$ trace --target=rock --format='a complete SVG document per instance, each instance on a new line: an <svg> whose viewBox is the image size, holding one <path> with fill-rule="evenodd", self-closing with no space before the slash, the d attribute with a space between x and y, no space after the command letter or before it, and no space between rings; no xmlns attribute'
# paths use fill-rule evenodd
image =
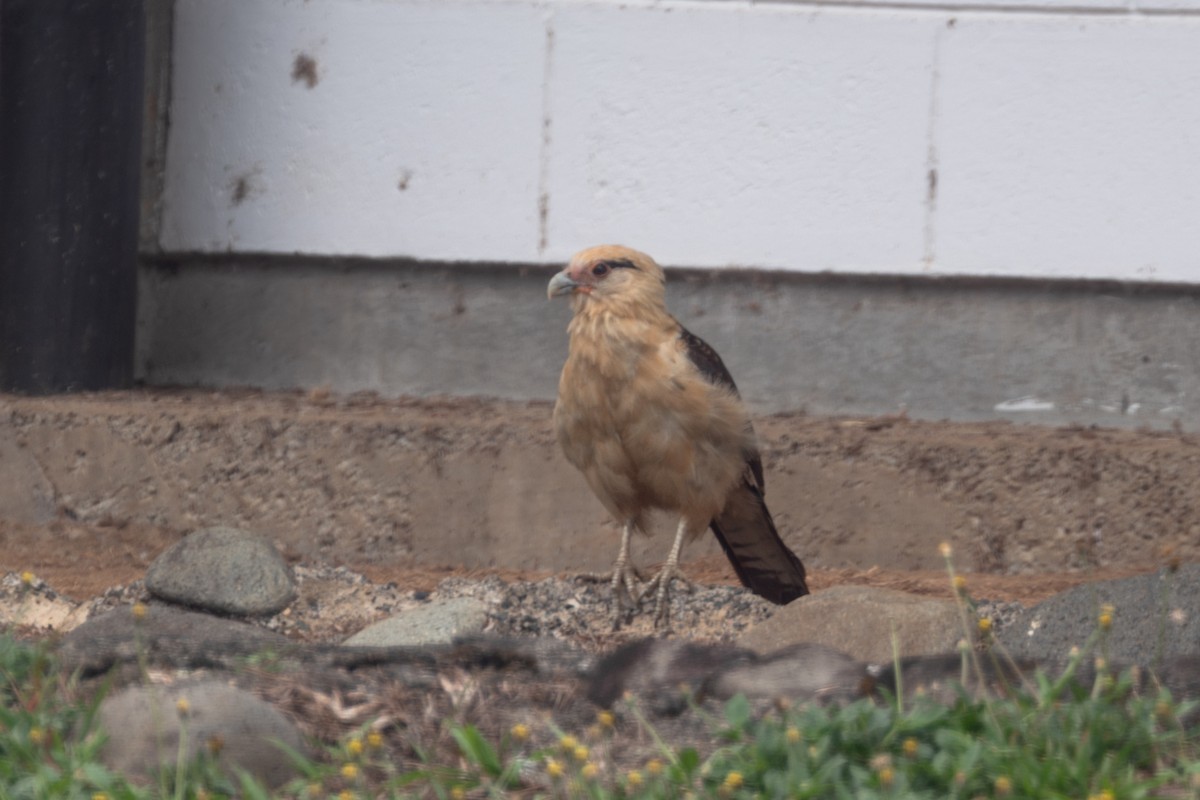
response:
<svg viewBox="0 0 1200 800"><path fill-rule="evenodd" d="M835 649L818 644L799 643L763 656L749 663L741 663L717 670L704 684L703 694L724 700L741 693L751 700L787 698L797 702L813 700L824 701L849 701L869 691L872 682L866 665Z"/></svg>
<svg viewBox="0 0 1200 800"><path fill-rule="evenodd" d="M796 600L776 612L774 616L751 629L737 643L763 654L790 644L803 643L823 644L846 653L856 660L868 663L890 662L893 657L892 634L894 629L902 656L953 652L958 641L965 637L957 607L953 601L929 599L887 589L849 585L834 587Z"/></svg>
<svg viewBox="0 0 1200 800"><path fill-rule="evenodd" d="M28 586L17 573L9 572L0 577L0 630L13 626L27 626L32 629L59 631L68 631L83 623L87 617L87 608L57 593L42 581L35 578Z"/></svg>
<svg viewBox="0 0 1200 800"><path fill-rule="evenodd" d="M247 623L212 616L174 606L146 605L141 616L135 616L130 606L119 607L85 622L63 637L58 652L65 666L72 671L79 670L84 677L102 674L121 664L142 663L181 668L217 667L235 664L238 660L264 653L285 651L293 645L285 636Z"/></svg>
<svg viewBox="0 0 1200 800"><path fill-rule="evenodd" d="M1099 614L1102 604L1111 604L1114 609L1111 629L1106 633L1103 651L1112 662L1137 664L1153 668L1165 658L1180 655L1200 655L1200 565L1185 565L1175 573L1164 570L1151 574L1083 585L1054 596L1022 613L1000 632L998 639L1014 657L1040 660L1052 668L1064 665L1073 646L1083 648L1098 629Z"/></svg>
<svg viewBox="0 0 1200 800"><path fill-rule="evenodd" d="M586 694L589 700L602 707L610 707L627 693L634 695L656 716L674 716L683 712L698 690L722 669L753 662L756 656L750 651L729 645L704 644L690 641L646 638L624 645L601 659L591 671Z"/></svg>
<svg viewBox="0 0 1200 800"><path fill-rule="evenodd" d="M383 647L407 645L421 645L449 643L456 638L481 632L487 619L487 604L473 598L461 597L434 602L372 624L345 640L344 645Z"/></svg>
<svg viewBox="0 0 1200 800"><path fill-rule="evenodd" d="M236 780L236 770L245 770L269 787L276 787L297 776L297 771L278 742L298 752L305 753L304 741L294 724L270 704L247 692L216 681L166 686L134 686L104 700L97 713L97 727L108 736L99 754L102 762L111 770L131 777L154 778L160 766L174 769L183 738L183 750L189 760L204 752L215 756L222 769Z"/></svg>
<svg viewBox="0 0 1200 800"><path fill-rule="evenodd" d="M269 615L283 610L294 598L295 588L291 571L276 550L265 540L234 528L214 527L194 532L162 553L152 564L145 578L146 589L154 596L172 602L219 613L239 615Z"/></svg>
<svg viewBox="0 0 1200 800"><path fill-rule="evenodd" d="M1154 677L1169 691L1175 701L1189 700L1193 703L1191 709L1181 717L1180 722L1188 728L1200 725L1200 655L1187 655L1169 658L1157 672Z"/></svg>
<svg viewBox="0 0 1200 800"><path fill-rule="evenodd" d="M975 652L970 655L978 662L965 661L962 653L902 657L899 662L900 680L897 686L895 661L870 668L875 677L875 690L884 690L892 698L900 694L906 703L916 697L932 697L940 702L950 704L958 699L963 688L971 698L1001 697L1034 685L1033 680L1037 665L1030 661L1011 662L998 654Z"/></svg>

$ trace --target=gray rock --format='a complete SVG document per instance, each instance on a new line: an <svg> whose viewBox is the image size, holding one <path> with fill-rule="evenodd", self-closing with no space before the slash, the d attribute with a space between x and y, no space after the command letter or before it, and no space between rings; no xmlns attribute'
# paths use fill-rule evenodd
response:
<svg viewBox="0 0 1200 800"><path fill-rule="evenodd" d="M145 581L146 589L157 598L215 612L239 615L269 615L283 610L296 595L292 572L272 545L261 538L233 528L213 527L194 532L162 553L148 569Z"/></svg>
<svg viewBox="0 0 1200 800"><path fill-rule="evenodd" d="M247 623L213 616L172 606L150 604L145 607L141 617L136 617L131 606L118 607L84 622L62 638L58 653L68 671L78 671L85 677L99 675L123 664L149 664L179 668L201 668L226 667L257 654L286 651L293 645L285 636Z"/></svg>
<svg viewBox="0 0 1200 800"><path fill-rule="evenodd" d="M1113 624L1098 652L1114 663L1131 663L1153 668L1168 657L1200 654L1200 565L1186 565L1173 574L1165 570L1131 578L1085 584L1050 598L1021 614L1000 632L999 641L1016 657L1042 661L1052 668L1064 665L1073 646L1083 648L1098 630L1098 616L1103 603L1114 606Z"/></svg>
<svg viewBox="0 0 1200 800"><path fill-rule="evenodd" d="M892 632L896 634L900 655L905 656L954 652L957 643L967 635L963 629L958 610L953 601L924 598L893 590L849 585L834 587L796 600L776 612L774 616L751 629L737 643L760 653L768 653L790 644L807 643L822 644L844 652L856 660L868 663L890 662L893 657Z"/></svg>
<svg viewBox="0 0 1200 800"><path fill-rule="evenodd" d="M1188 700L1194 702L1191 710L1182 716L1180 721L1186 727L1194 727L1200 725L1200 675L1200 655L1185 655L1168 659L1153 677L1171 692L1173 699L1177 701Z"/></svg>
<svg viewBox="0 0 1200 800"><path fill-rule="evenodd" d="M413 609L371 625L355 634L345 641L344 645L382 647L413 645L443 644L452 642L456 637L467 636L481 632L487 618L487 605L476 598L461 597L438 601Z"/></svg>
<svg viewBox="0 0 1200 800"><path fill-rule="evenodd" d="M862 695L872 687L866 665L835 649L818 644L800 643L769 654L748 663L740 663L718 670L704 683L703 694L724 700L741 693L751 700L786 698L799 702L812 700L825 701L848 701Z"/></svg>
<svg viewBox="0 0 1200 800"><path fill-rule="evenodd" d="M277 741L302 754L306 748L298 729L281 712L252 694L222 683L209 681L185 685L132 687L104 700L97 713L97 726L108 736L100 752L100 760L112 771L134 778L153 778L161 767L174 768L181 746L189 761L203 753L216 756L217 764L236 780L235 769L245 770L269 787L276 787L297 776L297 771ZM187 705L181 708L181 698Z"/></svg>
<svg viewBox="0 0 1200 800"><path fill-rule="evenodd" d="M594 667L588 681L587 698L597 705L608 708L627 693L636 697L655 716L675 716L685 711L697 692L721 670L753 662L756 657L752 651L728 645L647 638L624 645L603 658Z"/></svg>
<svg viewBox="0 0 1200 800"><path fill-rule="evenodd" d="M969 654L957 653L904 657L899 660L899 686L896 677L896 662L871 667L876 690L882 689L891 697L902 696L906 702L918 697L930 697L944 703L953 703L960 695L960 690L965 689L967 695L975 698L1001 697L1032 686L1037 664L1027 661L1013 662L993 652L974 652Z"/></svg>

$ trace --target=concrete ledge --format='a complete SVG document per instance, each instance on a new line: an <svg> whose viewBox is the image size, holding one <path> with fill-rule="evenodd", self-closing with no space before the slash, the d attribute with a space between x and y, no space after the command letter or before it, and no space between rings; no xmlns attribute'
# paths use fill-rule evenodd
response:
<svg viewBox="0 0 1200 800"><path fill-rule="evenodd" d="M1001 418L1035 422L1157 427L1200 419L1200 288L1120 283L809 276L788 273L670 270L667 302L680 321L720 350L751 407L759 414L800 409L819 414L886 414L904 410L914 417L965 421ZM142 268L137 374L148 384L280 388L327 386L339 392L374 390L386 395L480 395L514 399L552 399L566 348L567 303L546 301L543 288L554 268L538 266L420 264L408 261L249 256L153 262Z"/></svg>

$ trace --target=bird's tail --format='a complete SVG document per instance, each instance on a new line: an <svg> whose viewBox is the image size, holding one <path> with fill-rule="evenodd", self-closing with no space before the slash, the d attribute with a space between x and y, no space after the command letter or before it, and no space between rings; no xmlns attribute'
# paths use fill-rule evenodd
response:
<svg viewBox="0 0 1200 800"><path fill-rule="evenodd" d="M772 602L782 605L809 593L805 578L805 569L799 558L788 548L779 535L761 493L747 482L732 492L723 511L711 521L710 526L741 582L755 593Z"/></svg>

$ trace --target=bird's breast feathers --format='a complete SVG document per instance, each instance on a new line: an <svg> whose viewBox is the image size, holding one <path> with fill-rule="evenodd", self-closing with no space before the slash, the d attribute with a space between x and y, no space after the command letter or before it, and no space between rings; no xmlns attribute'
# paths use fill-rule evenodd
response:
<svg viewBox="0 0 1200 800"><path fill-rule="evenodd" d="M703 504L720 503L729 487L739 480L745 452L754 450L753 434L743 407L731 389L708 382L688 358L677 324L650 330L644 322L626 326L579 326L571 331L570 352L563 370L554 417L557 435L568 459L585 473L621 476L648 501L659 507L678 507L680 501L696 503L699 496L709 497Z"/></svg>

